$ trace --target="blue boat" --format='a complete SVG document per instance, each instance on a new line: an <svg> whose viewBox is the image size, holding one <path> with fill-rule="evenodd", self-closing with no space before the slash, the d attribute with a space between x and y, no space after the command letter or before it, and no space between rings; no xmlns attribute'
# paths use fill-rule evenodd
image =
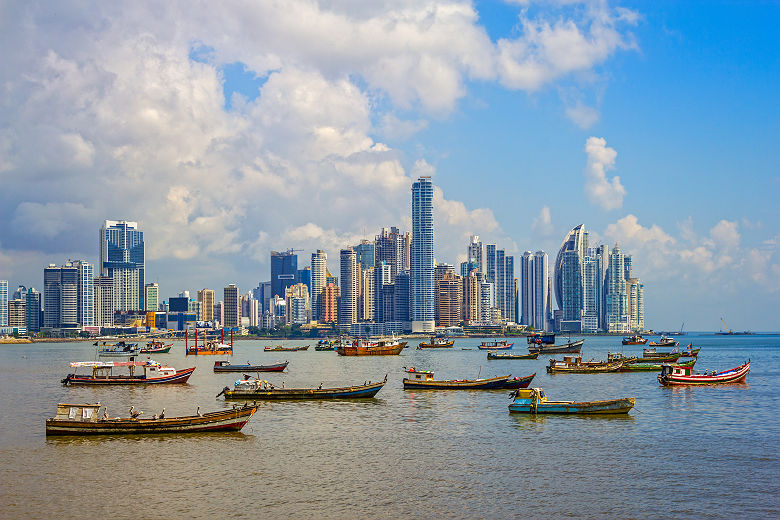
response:
<svg viewBox="0 0 780 520"><path fill-rule="evenodd" d="M635 404L635 398L578 402L570 401L548 401L544 391L540 388L532 388L530 389L518 389L514 394L514 400L509 406L509 411L515 413L544 414L626 414Z"/></svg>
<svg viewBox="0 0 780 520"><path fill-rule="evenodd" d="M555 343L555 333L539 332L533 332L527 335L527 340L528 344L545 345L551 345Z"/></svg>

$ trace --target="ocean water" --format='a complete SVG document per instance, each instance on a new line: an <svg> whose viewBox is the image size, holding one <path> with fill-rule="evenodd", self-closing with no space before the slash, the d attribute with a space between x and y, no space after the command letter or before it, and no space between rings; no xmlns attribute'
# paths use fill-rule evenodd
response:
<svg viewBox="0 0 780 520"><path fill-rule="evenodd" d="M348 401L265 402L241 433L110 437L45 437L44 420L54 415L57 402L102 402L113 416L125 416L131 404L149 417L165 408L168 417L232 406L214 395L241 375L212 373L215 356L185 356L183 342L176 342L171 352L154 358L180 368L197 366L188 384L139 387L63 387L59 382L69 371L68 362L95 359L91 343L44 343L0 347L0 518L366 518L548 518L552 517L597 518L776 518L780 516L780 336L740 336L686 335L678 339L702 348L696 367L701 370L725 369L753 360L746 385L670 388L658 386L655 373L549 375L544 371L549 359L487 361L485 352L476 349L480 339L457 339L454 350L404 350L400 356L342 357L330 352L298 352L263 352L263 347L280 341L236 341L234 363L291 361L287 373L262 375L270 382L292 386L341 386L389 378L375 399ZM626 417L528 416L508 413L509 391L406 391L402 389L403 366L434 370L438 379L537 374L531 386L544 388L550 400L583 400L636 397L636 406ZM586 337L583 358L605 359L608 351L641 352L642 346L621 346L618 337ZM515 338L515 351L526 352L525 338Z"/></svg>

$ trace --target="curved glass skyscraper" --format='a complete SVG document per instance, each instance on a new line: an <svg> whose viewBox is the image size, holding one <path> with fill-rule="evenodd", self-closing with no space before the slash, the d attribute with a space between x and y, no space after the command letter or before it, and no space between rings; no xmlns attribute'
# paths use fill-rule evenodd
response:
<svg viewBox="0 0 780 520"><path fill-rule="evenodd" d="M564 239L555 261L554 272L554 287L559 309L563 311L562 320L567 321L580 321L583 305L582 267L583 259L587 254L588 246L588 234L582 223L571 230Z"/></svg>

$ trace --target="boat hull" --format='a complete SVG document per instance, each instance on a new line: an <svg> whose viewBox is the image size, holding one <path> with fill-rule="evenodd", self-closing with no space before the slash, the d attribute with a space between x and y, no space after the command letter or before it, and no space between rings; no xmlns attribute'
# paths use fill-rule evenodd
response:
<svg viewBox="0 0 780 520"><path fill-rule="evenodd" d="M144 354L151 353L157 354L158 353L169 353L171 346L166 346L168 347L158 348L160 349L152 348L142 349L141 348L140 353Z"/></svg>
<svg viewBox="0 0 780 520"><path fill-rule="evenodd" d="M114 419L91 421L77 421L53 419L46 419L46 436L61 435L155 434L171 434L228 431L240 431L256 411L258 406L248 406L246 407L208 413L198 416L189 416L164 419Z"/></svg>
<svg viewBox="0 0 780 520"><path fill-rule="evenodd" d="M483 345L478 346L479 351L480 350L508 350L513 348L514 343L507 343L507 344L495 346L491 346L483 344Z"/></svg>
<svg viewBox="0 0 780 520"><path fill-rule="evenodd" d="M288 347L290 348L282 347L277 347L273 348L269 347L265 347L263 351L270 352L287 352L304 351L308 350L309 346L308 345L304 347Z"/></svg>
<svg viewBox="0 0 780 520"><path fill-rule="evenodd" d="M403 350L407 343L408 342L402 342L397 345L390 347L366 347L350 345L338 347L336 350L339 355L344 356L355 356L378 355L398 355Z"/></svg>
<svg viewBox="0 0 780 520"><path fill-rule="evenodd" d="M547 366L547 372L552 374L557 373L612 373L620 371L621 367L623 366L623 362L619 362L596 366Z"/></svg>
<svg viewBox="0 0 780 520"><path fill-rule="evenodd" d="M584 343L584 339L561 345L530 345L528 348L531 353L547 354L568 353L579 353Z"/></svg>
<svg viewBox="0 0 780 520"><path fill-rule="evenodd" d="M750 362L738 367L712 375L694 374L686 376L684 375L676 375L670 374L665 377L662 374L658 376L658 380L661 385L668 386L684 385L688 386L695 385L708 385L729 384L744 383L750 370Z"/></svg>
<svg viewBox="0 0 780 520"><path fill-rule="evenodd" d="M199 349L197 350L190 348L186 350L185 355L233 355L233 349L221 349L211 350L207 349L203 350Z"/></svg>
<svg viewBox="0 0 780 520"><path fill-rule="evenodd" d="M174 375L154 378L147 378L143 376L136 376L132 377L126 376L112 376L95 378L91 376L82 376L75 374L69 374L62 382L67 385L117 385L140 384L184 384L194 371L196 367L186 369L178 370Z"/></svg>
<svg viewBox="0 0 780 520"><path fill-rule="evenodd" d="M542 402L538 403L534 406L529 400L521 400L513 402L509 406L509 411L513 413L544 414L623 414L628 413L635 403L635 398L623 398L621 399L580 402Z"/></svg>
<svg viewBox="0 0 780 520"><path fill-rule="evenodd" d="M214 372L283 372L289 364L285 362L269 365L231 365L221 366L215 365L213 369Z"/></svg>
<svg viewBox="0 0 780 520"><path fill-rule="evenodd" d="M404 389L428 389L467 390L490 390L503 389L510 376L509 375L491 378L475 380L430 380L426 381L422 380L413 380L405 378L403 380Z"/></svg>
<svg viewBox="0 0 780 520"><path fill-rule="evenodd" d="M622 372L645 371L661 371L664 363L625 363L620 370ZM694 359L688 362L678 363L679 366L694 367L696 360Z"/></svg>
<svg viewBox="0 0 780 520"><path fill-rule="evenodd" d="M505 389L509 389L528 388L536 373L532 374L533 375L523 377L511 378L506 381L503 387Z"/></svg>
<svg viewBox="0 0 780 520"><path fill-rule="evenodd" d="M499 353L487 352L487 360L515 359L537 359L539 354L538 353L520 354L503 353Z"/></svg>
<svg viewBox="0 0 780 520"><path fill-rule="evenodd" d="M382 388L387 381L364 385L357 385L349 387L324 389L291 388L285 389L278 388L266 390L256 390L252 391L244 390L231 390L226 388L221 394L224 394L225 399L262 400L300 400L323 399L340 399L373 398Z"/></svg>

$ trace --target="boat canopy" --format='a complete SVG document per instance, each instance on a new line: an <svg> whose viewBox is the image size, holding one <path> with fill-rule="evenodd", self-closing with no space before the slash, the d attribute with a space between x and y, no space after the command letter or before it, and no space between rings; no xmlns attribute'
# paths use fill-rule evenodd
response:
<svg viewBox="0 0 780 520"><path fill-rule="evenodd" d="M105 368L133 366L157 366L160 364L154 361L149 360L145 361L129 361L123 362L119 361L113 362L91 361L77 362L71 362L70 366L75 368L82 367Z"/></svg>

